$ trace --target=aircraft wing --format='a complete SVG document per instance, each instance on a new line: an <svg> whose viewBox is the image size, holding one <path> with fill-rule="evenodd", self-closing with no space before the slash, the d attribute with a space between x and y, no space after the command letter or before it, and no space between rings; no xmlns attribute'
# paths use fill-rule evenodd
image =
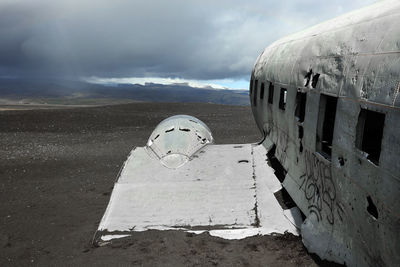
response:
<svg viewBox="0 0 400 267"><path fill-rule="evenodd" d="M302 222L300 212L297 207L285 210L280 204L274 194L283 188L274 174L274 170L267 163L267 150L263 145L249 144L213 145L211 134L207 135L207 129L183 127L181 121L197 120L186 115L184 119L178 118L156 128L145 147L138 147L132 150L122 169L116 182L107 208L94 239L99 244L105 243L114 238L124 237L136 231L143 231L151 229L166 230L176 229L198 233L208 231L212 235L230 239L236 239L259 234L283 233L288 232L298 235L298 229ZM160 133L171 132L171 124L175 124L175 129L187 129L183 131L176 131L177 135L171 140L179 140L178 153L166 145ZM200 145L184 139L191 134L198 140ZM181 153L184 149L194 151L190 155ZM162 145L155 146L155 135ZM191 144L189 149L181 143Z"/></svg>

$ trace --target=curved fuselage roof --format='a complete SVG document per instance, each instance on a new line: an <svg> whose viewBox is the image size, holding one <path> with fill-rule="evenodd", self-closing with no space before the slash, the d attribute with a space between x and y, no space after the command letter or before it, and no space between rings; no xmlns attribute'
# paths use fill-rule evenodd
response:
<svg viewBox="0 0 400 267"><path fill-rule="evenodd" d="M400 204L399 200L400 192L400 95L400 1L380 1L368 7L347 14L278 40L265 49L256 61L251 77L250 88L250 98L256 123L265 137L263 141L264 146L274 152L286 175L282 184L307 218L302 234L306 247L323 258L354 266L397 266L400 261L399 251L400 247Z"/></svg>
<svg viewBox="0 0 400 267"><path fill-rule="evenodd" d="M313 73L319 73L320 77L316 88L311 88L328 94L355 99L363 99L372 102L390 106L400 107L400 101L398 94L400 67L400 1L382 1L367 7L336 18L276 41L264 50L257 60L252 75L260 79L298 87L304 87L306 74L312 69Z"/></svg>

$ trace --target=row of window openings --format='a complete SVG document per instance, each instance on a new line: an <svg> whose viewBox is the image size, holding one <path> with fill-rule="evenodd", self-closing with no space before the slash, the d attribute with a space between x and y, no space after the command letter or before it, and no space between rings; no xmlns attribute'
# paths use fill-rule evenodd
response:
<svg viewBox="0 0 400 267"><path fill-rule="evenodd" d="M250 85L250 95L253 96L253 101L252 101L255 107L257 104L257 99L258 93L257 95L258 84L258 80L254 80L254 95L253 92L253 80L251 80ZM268 103L272 104L273 102L274 85L270 81L268 92L269 90L268 99ZM264 99L265 89L265 83L261 83L260 90L260 98L261 100Z"/></svg>
<svg viewBox="0 0 400 267"><path fill-rule="evenodd" d="M281 88L280 93L279 103L279 107L282 111L286 109L287 95L287 89L285 88ZM257 92L258 84L258 80L254 80L254 95L252 91L253 87L252 85L253 81L251 81L250 89L250 93L253 97L253 105L257 107L257 96L258 96ZM268 102L269 104L273 104L274 89L274 86L271 81L269 84L268 93ZM261 83L260 90L260 99L262 100L264 99L265 91L265 83Z"/></svg>
<svg viewBox="0 0 400 267"><path fill-rule="evenodd" d="M383 131L385 118L385 114L361 108L356 128L356 147L367 154L367 158L377 165L379 165L379 161L381 149L381 143L383 136ZM337 97L321 94L320 97L319 112L317 130L317 146L316 148L319 153L328 159L331 157L332 143L333 137L337 103ZM303 122L305 117L306 99L306 93L301 92L297 92L296 100L295 116L298 122ZM279 108L285 111L287 99L287 88L280 88ZM268 91L268 103L273 104L274 86L270 81ZM253 103L256 107L257 95L257 79L254 82L254 88ZM262 83L260 89L260 99L264 99L265 87L264 83ZM252 89L250 85L250 94L252 94ZM302 132L302 126L299 132Z"/></svg>
<svg viewBox="0 0 400 267"><path fill-rule="evenodd" d="M285 110L286 106L287 96L287 89L285 88L281 88L280 95L279 104L279 108L283 110ZM254 80L254 94L252 94L252 86L250 86L250 95L253 95L253 105L257 107L257 96L258 80ZM268 102L269 104L273 104L274 89L274 86L271 81L269 84L268 93ZM265 89L265 83L261 83L260 90L260 99L262 100L264 99Z"/></svg>
<svg viewBox="0 0 400 267"><path fill-rule="evenodd" d="M311 84L311 88L316 88L317 83L320 75L319 73L313 73L312 69L310 69L308 73L305 76L305 81L304 86L307 87ZM285 110L286 104L287 93L287 89L285 88L281 88L280 94L279 107L280 109ZM273 102L274 85L270 82L269 81L268 99L268 103L272 104ZM254 80L254 86L253 103L255 107L257 104L257 96L258 80ZM265 85L265 83L261 83L260 92L260 100L264 99ZM252 95L253 84L253 80L251 80L250 83L250 95Z"/></svg>
<svg viewBox="0 0 400 267"><path fill-rule="evenodd" d="M361 108L358 118L356 128L356 135L355 146L360 150L364 152L367 158L376 165L379 165L379 161L381 150L381 146L385 119L385 115L386 114ZM317 132L317 146L316 148L319 153L329 159L331 158L332 143L334 131L337 102L337 97L321 94L320 99Z"/></svg>

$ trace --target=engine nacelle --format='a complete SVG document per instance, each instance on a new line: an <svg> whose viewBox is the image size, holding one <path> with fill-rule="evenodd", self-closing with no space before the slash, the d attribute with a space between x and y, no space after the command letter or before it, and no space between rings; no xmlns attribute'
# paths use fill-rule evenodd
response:
<svg viewBox="0 0 400 267"><path fill-rule="evenodd" d="M160 160L163 165L169 168L179 168L187 162L194 153L206 145L213 142L213 138L210 130L205 123L194 117L186 115L177 115L168 118L159 123L150 136L147 143L146 147L154 153Z"/></svg>

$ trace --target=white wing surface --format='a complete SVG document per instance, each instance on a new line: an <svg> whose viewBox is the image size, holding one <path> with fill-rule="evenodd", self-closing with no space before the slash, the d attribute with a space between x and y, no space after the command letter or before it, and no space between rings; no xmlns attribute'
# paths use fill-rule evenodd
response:
<svg viewBox="0 0 400 267"><path fill-rule="evenodd" d="M198 233L208 231L213 235L229 239L243 238L252 235L289 232L297 235L301 219L300 213L297 208L284 210L273 194L282 188L274 174L274 170L267 164L267 151L263 145L249 144L213 145L211 133L201 132L197 126L191 128L190 124L186 124L189 120L199 122L196 118L185 116L178 116L167 119L158 126L155 131L174 128L179 129L176 125L185 125L185 131L176 131L177 149L171 144L158 144L158 147L168 147L169 153L158 153L164 156L182 155L182 151L192 151L185 156L188 160L179 160L179 165L172 162L169 167L161 157L157 156L152 148L154 141L150 140L159 134L153 132L146 146L133 149L124 165L113 190L109 204L99 226L95 242L106 242L112 239L126 236L135 231L143 231L151 229L166 230L176 229ZM207 142L201 138L199 144L195 143L197 139L192 137L200 134L207 137ZM185 149L184 145L199 148L195 153L192 149ZM158 136L159 140L167 140L168 137ZM168 142L175 142L172 138Z"/></svg>

